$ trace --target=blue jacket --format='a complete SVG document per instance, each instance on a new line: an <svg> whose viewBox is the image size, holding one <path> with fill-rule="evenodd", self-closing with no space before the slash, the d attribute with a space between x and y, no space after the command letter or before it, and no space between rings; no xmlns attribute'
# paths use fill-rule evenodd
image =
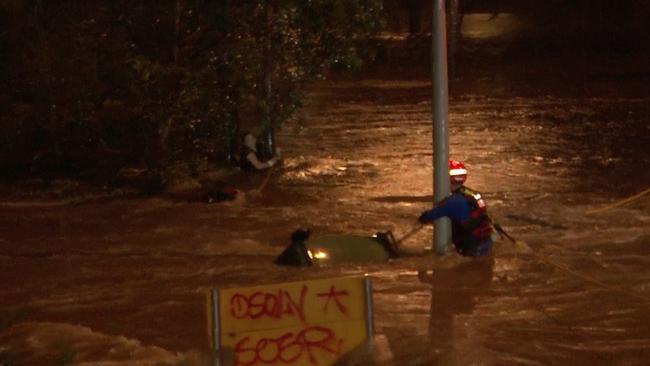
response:
<svg viewBox="0 0 650 366"><path fill-rule="evenodd" d="M467 256L480 256L488 254L492 245L492 240L491 235L493 231L490 218L487 214L487 208L485 203L480 194L466 187L462 186L430 210L423 212L419 219L421 223L432 222L441 217L449 217L452 223L452 240L457 251L461 254Z"/></svg>

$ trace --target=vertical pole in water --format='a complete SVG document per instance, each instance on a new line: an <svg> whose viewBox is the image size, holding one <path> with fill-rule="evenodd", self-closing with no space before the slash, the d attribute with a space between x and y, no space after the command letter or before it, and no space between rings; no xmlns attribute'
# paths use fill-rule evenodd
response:
<svg viewBox="0 0 650 366"><path fill-rule="evenodd" d="M372 284L370 279L366 273L363 280L364 282L365 297L366 303L366 325L367 341L370 342L372 341L374 333L374 314L372 294Z"/></svg>
<svg viewBox="0 0 650 366"><path fill-rule="evenodd" d="M212 312L210 315L212 322L210 325L211 327L211 332L213 337L212 342L212 348L214 352L213 366L220 366L221 364L220 334L220 312L219 305L220 307L219 290L217 289L213 289L210 294L210 298L211 304L210 309Z"/></svg>
<svg viewBox="0 0 650 366"><path fill-rule="evenodd" d="M438 203L450 194L450 188L448 168L448 87L446 31L445 0L433 0L432 39L432 85L433 89L432 98L433 144L434 150L433 154L434 176L434 204ZM438 256L444 254L451 237L451 227L449 219L445 217L435 221L434 241L433 245Z"/></svg>

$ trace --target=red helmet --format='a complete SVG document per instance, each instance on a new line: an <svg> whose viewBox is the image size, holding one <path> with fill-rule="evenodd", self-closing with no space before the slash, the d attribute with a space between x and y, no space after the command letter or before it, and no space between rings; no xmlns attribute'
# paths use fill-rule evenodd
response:
<svg viewBox="0 0 650 366"><path fill-rule="evenodd" d="M449 171L450 179L451 183L462 185L466 181L467 177L467 171L463 163L459 161L453 160L449 160Z"/></svg>

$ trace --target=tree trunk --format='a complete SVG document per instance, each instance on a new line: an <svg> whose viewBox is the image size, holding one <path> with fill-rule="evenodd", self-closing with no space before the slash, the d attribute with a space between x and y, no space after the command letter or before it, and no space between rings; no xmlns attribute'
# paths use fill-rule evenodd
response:
<svg viewBox="0 0 650 366"><path fill-rule="evenodd" d="M173 56L173 62L176 66L178 64L179 44L179 40L181 33L181 18L182 12L184 8L184 0L175 0L174 15L174 29L172 50Z"/></svg>
<svg viewBox="0 0 650 366"><path fill-rule="evenodd" d="M420 2L417 0L407 0L407 7L409 23L409 34L412 36L420 33L421 29Z"/></svg>
<svg viewBox="0 0 650 366"><path fill-rule="evenodd" d="M273 10L272 5L267 2L266 7L266 21L265 44L264 71L264 92L265 106L261 124L262 134L262 151L260 152L263 158L271 158L275 149L274 131L273 101L272 79L273 71L273 46L271 38L272 34L272 22Z"/></svg>
<svg viewBox="0 0 650 366"><path fill-rule="evenodd" d="M42 1L38 0L34 2L32 10L36 32L35 49L39 50L37 58L38 67L42 83L35 92L37 96L37 108L44 117L44 125L51 143L51 153L53 154L54 168L59 171L62 161L62 151L60 137L60 105L58 108L53 98L54 94L52 84L52 65L50 43L46 37L46 33L43 27L43 20L47 16Z"/></svg>
<svg viewBox="0 0 650 366"><path fill-rule="evenodd" d="M238 153L238 146L237 139L239 135L239 114L236 107L228 116L227 124L226 149L226 159L227 163L233 166L237 165Z"/></svg>

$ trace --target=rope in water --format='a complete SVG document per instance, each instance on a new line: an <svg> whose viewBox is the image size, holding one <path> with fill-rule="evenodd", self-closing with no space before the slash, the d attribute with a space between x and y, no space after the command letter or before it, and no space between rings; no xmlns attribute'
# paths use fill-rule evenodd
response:
<svg viewBox="0 0 650 366"><path fill-rule="evenodd" d="M583 280L599 286L606 290L623 293L634 298L650 302L650 297L631 290L609 285L595 278L573 270L567 266L558 263L545 255L537 253L531 250L530 253L541 262L545 263ZM518 240L516 241L512 241L515 245L528 248L527 244Z"/></svg>
<svg viewBox="0 0 650 366"><path fill-rule="evenodd" d="M269 168L268 167L266 175L264 179L258 188L255 188L247 192L250 194L261 194L263 190L269 181L273 171L274 167L273 166Z"/></svg>
<svg viewBox="0 0 650 366"><path fill-rule="evenodd" d="M609 205L602 207L594 209L588 210L587 209L586 214L591 214L603 212L613 208L618 207L635 200L649 193L650 193L650 188L647 189L639 193L627 198Z"/></svg>
<svg viewBox="0 0 650 366"><path fill-rule="evenodd" d="M402 237L399 239L395 241L395 245L398 246L404 241L422 229L425 226L420 224L414 227L407 233Z"/></svg>

